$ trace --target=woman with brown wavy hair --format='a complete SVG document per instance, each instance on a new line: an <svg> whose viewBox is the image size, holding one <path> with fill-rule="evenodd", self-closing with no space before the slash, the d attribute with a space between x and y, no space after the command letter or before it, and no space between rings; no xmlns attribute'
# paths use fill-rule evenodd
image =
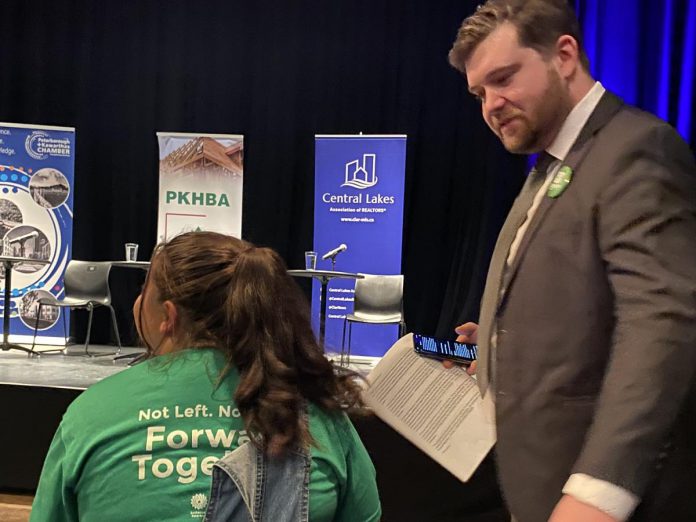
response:
<svg viewBox="0 0 696 522"><path fill-rule="evenodd" d="M68 409L47 456L32 513L32 520L188 520L205 516L213 468L218 458L226 456L217 472L243 452L262 457L269 467L256 468L257 458L251 459L252 476L265 478L268 471L298 455L306 455L306 473L300 476L297 492L298 509L311 521L345 520L364 521L378 520L381 513L373 465L344 410L360 406L360 389L351 375L337 375L312 333L308 306L277 252L213 232L185 233L156 248L144 287L134 306L135 325L150 354L145 362L106 379L88 389ZM271 486L252 489L252 500L246 505L256 520L271 520L291 502L287 494L270 496ZM217 487L212 495L217 507L224 501ZM266 518L252 511L264 505ZM236 480L246 501L250 496ZM277 481L285 489L291 480Z"/></svg>

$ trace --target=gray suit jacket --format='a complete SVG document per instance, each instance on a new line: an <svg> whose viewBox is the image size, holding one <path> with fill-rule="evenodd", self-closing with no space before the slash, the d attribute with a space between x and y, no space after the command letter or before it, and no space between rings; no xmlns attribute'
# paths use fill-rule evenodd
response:
<svg viewBox="0 0 696 522"><path fill-rule="evenodd" d="M691 151L672 128L659 119L626 105L606 92L565 161L574 170L571 183L558 199L544 198L520 246L493 314L494 320L484 324L483 310L480 334L496 324L497 344L495 354L481 353L484 370L481 380L494 382L498 431L497 457L503 492L512 512L520 522L543 522L548 518L570 474L580 472L608 481L636 493L643 501L634 520L696 520L696 417L694 380L696 376L696 167ZM488 356L495 356L495 375L486 374ZM492 273L491 281L500 281L500 275Z"/></svg>

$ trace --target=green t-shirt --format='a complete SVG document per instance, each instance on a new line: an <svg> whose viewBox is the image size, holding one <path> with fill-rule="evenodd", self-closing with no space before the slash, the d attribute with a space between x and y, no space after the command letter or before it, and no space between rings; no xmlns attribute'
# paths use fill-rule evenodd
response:
<svg viewBox="0 0 696 522"><path fill-rule="evenodd" d="M45 462L31 515L32 522L93 521L189 521L203 518L209 492L213 462L248 439L242 420L232 398L239 380L238 372L231 370L220 385L215 386L225 360L217 350L197 349L155 358L103 380L86 390L68 409L56 433ZM310 431L317 445L311 448L312 460L309 489L310 521L375 521L381 514L373 465L351 422L344 414L329 414L310 404L309 413Z"/></svg>

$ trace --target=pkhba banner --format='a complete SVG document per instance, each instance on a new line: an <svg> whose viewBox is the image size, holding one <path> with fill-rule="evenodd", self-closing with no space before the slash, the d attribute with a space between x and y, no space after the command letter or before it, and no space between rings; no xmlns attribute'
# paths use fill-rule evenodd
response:
<svg viewBox="0 0 696 522"><path fill-rule="evenodd" d="M238 135L187 134L177 133L157 133L159 143L160 173L158 224L158 242L163 242L183 232L201 230L219 232L241 238L243 174L243 137Z"/></svg>

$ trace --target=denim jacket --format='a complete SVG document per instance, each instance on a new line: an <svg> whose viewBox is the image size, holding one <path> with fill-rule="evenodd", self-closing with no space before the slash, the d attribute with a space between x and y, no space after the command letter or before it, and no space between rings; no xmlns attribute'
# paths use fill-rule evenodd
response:
<svg viewBox="0 0 696 522"><path fill-rule="evenodd" d="M308 522L308 490L311 460L308 450L299 450L292 451L282 458L269 458L251 442L246 442L214 464L211 490L204 522Z"/></svg>

